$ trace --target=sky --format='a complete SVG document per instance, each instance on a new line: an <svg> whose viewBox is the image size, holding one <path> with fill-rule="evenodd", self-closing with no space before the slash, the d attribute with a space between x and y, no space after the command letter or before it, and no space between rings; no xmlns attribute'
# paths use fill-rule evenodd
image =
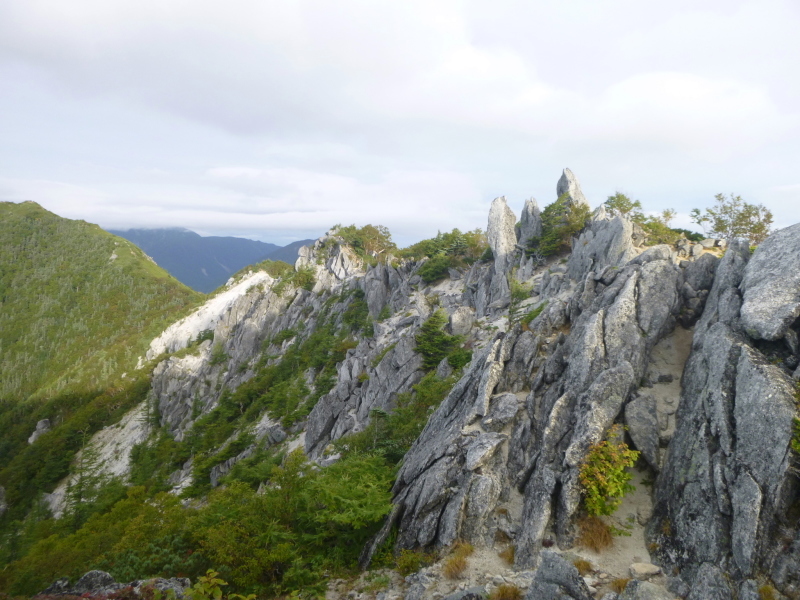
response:
<svg viewBox="0 0 800 600"><path fill-rule="evenodd" d="M734 193L772 210L778 228L800 221L800 4L796 1L672 0L463 1L295 0L0 0L0 201L32 200L63 217L88 220L107 228L183 226L205 235L233 235L281 244L320 235L334 224L386 224L401 246L434 235L440 230L485 228L490 200L503 195L518 214L526 198L535 197L541 207L556 199L556 183L564 167L572 169L593 207L618 190L642 202L645 211L678 210L673 225L695 229L688 211L712 205L716 193Z"/></svg>

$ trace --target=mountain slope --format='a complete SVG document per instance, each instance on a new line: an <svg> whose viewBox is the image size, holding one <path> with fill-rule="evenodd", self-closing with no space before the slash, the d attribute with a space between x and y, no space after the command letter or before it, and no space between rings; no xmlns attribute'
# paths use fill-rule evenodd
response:
<svg viewBox="0 0 800 600"><path fill-rule="evenodd" d="M187 229L177 228L154 229L108 230L113 234L124 238L132 242L154 259L156 263L186 285L201 292L209 293L225 283L230 276L244 267L264 259L272 252L281 249L277 245L243 238L210 236L204 237Z"/></svg>
<svg viewBox="0 0 800 600"><path fill-rule="evenodd" d="M186 308L199 300L200 295L187 288L151 261L135 246L104 231L97 225L60 218L32 202L17 203L0 203L0 246L3 250L0 262L0 399L16 400L89 388L101 388L116 375L133 369L148 340Z"/></svg>
<svg viewBox="0 0 800 600"><path fill-rule="evenodd" d="M311 245L316 241L312 239L306 239L293 242L283 247L272 251L265 257L270 260L277 261L281 261L289 264L294 265L299 255L299 250L304 246Z"/></svg>
<svg viewBox="0 0 800 600"><path fill-rule="evenodd" d="M738 598L795 597L800 593L800 491L796 470L800 440L796 380L800 378L800 224L776 233L753 253L745 239L649 245L630 219L601 207L590 214L576 179L566 170L558 187L560 220L546 220L532 199L520 224L502 197L491 203L486 237L452 231L380 260L365 250L363 229L333 230L302 251L295 270L260 271L256 265L190 315L174 323L151 343L147 358L160 359L153 371L149 424L126 465L112 465L133 487L127 499L94 510L101 517L79 528L41 519L27 549L0 558L0 584L15 593L33 593L60 576L78 577L93 564L121 582L147 575L196 577L212 566L239 591L270 597L308 594L340 599L363 590L369 598L382 578L387 598L438 598L478 586L503 598L500 582L527 590L526 598L588 600L627 586L622 597ZM396 565L405 578L375 570L362 578L363 587L329 581L350 574L357 561L363 567ZM85 447L108 455L110 433L100 431ZM599 551L597 531L620 535L611 551ZM77 513L52 493L46 501L70 517ZM557 239L556 252L544 254L536 238ZM82 460L55 491L80 480ZM629 476L638 484L614 513Z"/></svg>

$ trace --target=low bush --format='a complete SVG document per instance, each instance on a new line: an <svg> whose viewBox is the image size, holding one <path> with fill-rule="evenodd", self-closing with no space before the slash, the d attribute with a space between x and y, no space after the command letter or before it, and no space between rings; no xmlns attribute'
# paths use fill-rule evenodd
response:
<svg viewBox="0 0 800 600"><path fill-rule="evenodd" d="M447 321L446 312L440 309L432 314L422 325L416 336L417 345L416 350L423 358L423 368L427 370L435 369L441 361L457 348L461 340L458 336L452 336L442 330ZM455 359L457 363L461 361L463 357Z"/></svg>
<svg viewBox="0 0 800 600"><path fill-rule="evenodd" d="M453 545L452 552L453 555L467 557L471 556L474 552L474 546L468 542L459 540Z"/></svg>
<svg viewBox="0 0 800 600"><path fill-rule="evenodd" d="M486 251L490 252L486 237L483 231L479 229L462 233L457 228L448 233L439 232L435 238L423 240L399 251L401 257L413 260L419 260L426 256L432 258L437 255L442 254L449 257L453 257L455 264L471 264L477 260L482 259Z"/></svg>
<svg viewBox="0 0 800 600"><path fill-rule="evenodd" d="M542 225L542 235L532 239L529 243L530 252L537 252L544 257L553 255L570 249L572 238L578 234L586 225L590 216L590 210L588 206L569 202L567 194L561 196L554 202L546 207L541 213Z"/></svg>
<svg viewBox="0 0 800 600"><path fill-rule="evenodd" d="M406 576L416 572L430 562L430 558L427 554L420 550L416 550L402 549L396 557L396 569L401 576Z"/></svg>
<svg viewBox="0 0 800 600"><path fill-rule="evenodd" d="M421 265L417 273L419 274L423 281L427 284L433 283L445 278L449 275L449 268L455 266L452 257L442 253L435 255Z"/></svg>
<svg viewBox="0 0 800 600"><path fill-rule="evenodd" d="M758 588L759 596L760 600L778 600L779 596L776 589L772 586L768 584L764 584Z"/></svg>
<svg viewBox="0 0 800 600"><path fill-rule="evenodd" d="M626 469L633 466L640 453L630 449L623 440L624 430L620 425L613 425L609 431L606 440L592 446L580 468L579 478L582 486L584 505L590 516L611 515L619 505L623 496L634 489L629 483L632 476Z"/></svg>
<svg viewBox="0 0 800 600"><path fill-rule="evenodd" d="M793 420L793 436L791 440L791 447L794 452L800 455L800 418L796 417Z"/></svg>

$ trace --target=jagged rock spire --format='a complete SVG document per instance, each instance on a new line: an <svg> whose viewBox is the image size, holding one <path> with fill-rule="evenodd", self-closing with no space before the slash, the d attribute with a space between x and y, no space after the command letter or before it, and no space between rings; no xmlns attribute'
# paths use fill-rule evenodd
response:
<svg viewBox="0 0 800 600"><path fill-rule="evenodd" d="M590 208L589 203L581 190L578 180L569 168L564 168L562 175L557 184L557 195L560 197L565 194L568 196L570 202L576 204L583 204Z"/></svg>
<svg viewBox="0 0 800 600"><path fill-rule="evenodd" d="M495 267L498 272L506 270L510 257L513 253L516 245L516 217L514 213L507 205L505 197L500 197L493 200L489 213L487 231L487 238L495 259Z"/></svg>
<svg viewBox="0 0 800 600"><path fill-rule="evenodd" d="M526 200L521 216L520 223L518 230L518 243L524 246L533 238L541 236L542 230L542 223L540 214L540 210L534 197Z"/></svg>

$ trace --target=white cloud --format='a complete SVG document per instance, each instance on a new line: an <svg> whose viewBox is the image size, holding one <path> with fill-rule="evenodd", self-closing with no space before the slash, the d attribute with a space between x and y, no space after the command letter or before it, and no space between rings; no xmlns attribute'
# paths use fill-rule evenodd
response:
<svg viewBox="0 0 800 600"><path fill-rule="evenodd" d="M800 48L800 8L789 0L639 2L577 0L568 3L480 2L279 1L97 0L9 0L0 7L0 124L12 133L0 141L0 177L5 177L8 197L35 193L42 204L53 203L87 219L250 231L258 227L289 231L324 229L338 221L383 222L411 237L435 233L435 229L483 225L487 201L506 192L514 204L532 193L548 203L561 168L571 166L596 204L620 185L630 186L648 207L659 201L685 210L725 186L758 201L778 201L768 186L793 183L799 148L800 83L794 62ZM781 195L785 219L800 220L799 194Z"/></svg>

